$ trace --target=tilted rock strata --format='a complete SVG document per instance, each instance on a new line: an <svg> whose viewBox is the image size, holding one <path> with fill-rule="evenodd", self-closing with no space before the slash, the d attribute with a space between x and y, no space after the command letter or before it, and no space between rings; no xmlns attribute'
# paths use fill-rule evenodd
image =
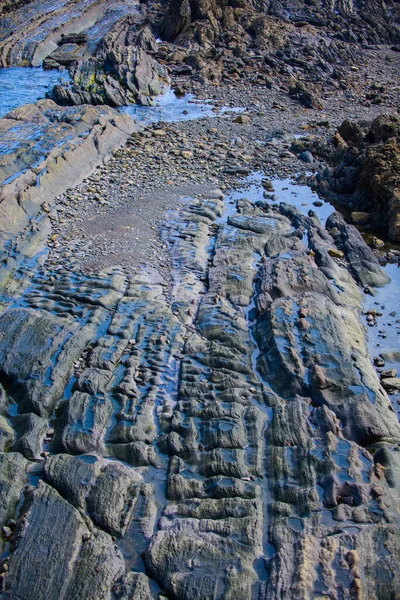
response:
<svg viewBox="0 0 400 600"><path fill-rule="evenodd" d="M167 70L149 54L157 49L157 43L149 27L145 25L147 19L145 6L133 0L111 2L88 0L78 3L72 0L56 3L50 0L35 0L26 6L20 7L0 20L0 63L3 67L21 65L44 66L48 68L69 67L72 75L73 83L56 85L52 97L62 105L74 105L85 104L118 106L133 103L150 104L152 97L162 94L167 90L169 79Z"/></svg>
<svg viewBox="0 0 400 600"><path fill-rule="evenodd" d="M171 253L173 282L171 291L150 272L127 278L118 267L88 277L61 266L55 273L39 266L28 291L12 300L0 319L1 413L16 435L9 441L0 480L2 529L9 545L1 574L3 596L77 598L150 599L155 589L172 598L257 598L271 600L294 598L392 598L398 591L398 486L400 426L369 360L359 315L363 295L343 262L329 255L335 242L314 216L304 217L288 204L274 207L240 198L227 214L222 192L216 191L204 199L190 200L166 223L163 234ZM366 277L367 261L358 266ZM307 231L309 248L302 242ZM373 277L380 272L371 264Z"/></svg>
<svg viewBox="0 0 400 600"><path fill-rule="evenodd" d="M96 167L101 164L114 149L122 144L136 128L134 121L126 115L118 115L109 108L84 107L61 109L52 100L41 100L35 105L29 105L16 109L0 120L0 129L8 147L0 157L0 173L3 184L0 188L0 239L2 243L0 277L3 287L3 294L14 294L18 281L14 274L24 261L39 260L51 231L50 214L56 196L91 174Z"/></svg>
<svg viewBox="0 0 400 600"><path fill-rule="evenodd" d="M158 45L150 29L139 25L133 17L128 17L119 21L104 37L97 47L95 57L76 62L71 69L73 85L61 84L54 87L53 96L62 105L74 105L87 103L94 104L107 104L113 106L127 105L136 102L143 105L150 105L154 97L166 92L170 81L167 69L145 51L158 49Z"/></svg>

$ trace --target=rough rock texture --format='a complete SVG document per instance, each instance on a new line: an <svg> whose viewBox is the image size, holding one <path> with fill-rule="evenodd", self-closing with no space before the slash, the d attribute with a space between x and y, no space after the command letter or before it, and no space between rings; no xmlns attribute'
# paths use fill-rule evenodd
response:
<svg viewBox="0 0 400 600"><path fill-rule="evenodd" d="M11 300L0 319L1 411L14 433L13 452L0 455L3 463L1 486L3 536L10 544L3 568L1 597L147 600L158 595L179 599L216 598L282 600L290 598L349 600L354 598L389 599L398 595L398 486L400 427L386 394L371 365L360 320L362 294L343 259L332 256L335 241L314 215L304 216L288 204L270 206L265 198L254 204L241 195L228 203L217 189L201 199L190 199L165 224L162 234L170 252L173 275L170 288L151 270L127 278L119 267L88 276L60 265L51 277L47 269L39 266L27 292ZM337 227L355 276L372 285L381 272L368 258L368 248L336 214L328 225Z"/></svg>
<svg viewBox="0 0 400 600"><path fill-rule="evenodd" d="M295 163L288 138L267 141L264 128L256 144L247 143L254 112L228 118L224 129L230 133L208 146L214 123L207 121L196 144L183 127L174 142L166 124L129 138L130 148L115 154L109 170L105 164L81 189L72 189L53 206L54 195L73 185L72 169L80 179L105 157L109 148L129 134L111 109L87 107L60 108L46 101L16 111L0 124L12 149L2 162L5 179L28 167L45 153L46 161L5 185L2 200L3 263L0 272L0 430L1 600L223 600L392 600L400 597L399 553L400 465L400 425L388 394L400 384L390 363L379 379L367 350L363 291L388 283L388 277L356 229L335 212L323 226L314 212L282 202L271 181L253 173L246 188L225 197L221 190L202 185L198 195L193 191L196 172L220 177L227 190L229 177L250 172L257 163L245 146L273 171ZM395 24L382 25L382 18L395 17L395 5L329 3L214 1L171 2L163 26L180 46L158 43L144 22L145 4L161 18L166 7L143 2L139 17L134 3L122 2L19 1L13 10L3 10L1 29L10 29L2 52L16 62L46 58L46 66L67 63L75 75L74 88L59 88L65 102L142 102L159 91L166 71L152 59L165 60L174 73L198 71L199 79L238 79L246 70L268 87L267 72L282 73L285 91L307 111L321 109L318 79L323 73L330 87L344 86L340 68L355 50L343 40L363 42L396 38ZM80 242L89 246L99 216L127 245L148 234L157 217L141 218L148 195L131 196L136 172L144 173L142 181L166 179L162 192L183 174L187 175L185 196L161 227L160 248L166 256L165 280L155 268L132 267L117 249L110 268L79 269ZM368 144L387 144L395 123L380 121L373 126ZM337 142L357 147L365 140L363 131L349 124ZM114 194L123 196L125 212L116 225L105 208ZM302 152L314 151L313 141L295 141ZM86 217L66 233L61 223ZM35 126L41 143L28 139ZM286 115L273 124L285 128ZM28 18L24 40L22 13ZM383 355L374 362L385 367ZM41 11L40 23L31 11Z"/></svg>
<svg viewBox="0 0 400 600"><path fill-rule="evenodd" d="M128 17L119 21L103 39L97 47L96 56L82 61L78 61L71 71L74 83L72 87L68 85L56 85L53 91L54 98L61 104L80 104L84 103L99 104L107 104L113 106L125 105L134 102L141 104L151 104L151 99L167 91L169 80L167 69L150 56L145 50L157 49L157 43L149 27L138 26L134 17ZM54 53L50 57L55 60Z"/></svg>
<svg viewBox="0 0 400 600"><path fill-rule="evenodd" d="M317 27L340 28L341 38L350 41L367 41L371 43L381 43L385 40L394 43L400 36L399 22L399 10L396 2L389 2L384 5L375 3L370 0L361 4L355 3L351 0L329 2L321 0L311 3L298 0L288 3L283 3L277 0L252 0L248 1L238 0L170 0L164 21L163 27L167 38L175 38L195 21L208 20L214 29L217 25L217 21L244 10L272 15L301 25L308 23ZM202 26L197 24L198 29Z"/></svg>
<svg viewBox="0 0 400 600"><path fill-rule="evenodd" d="M333 140L334 148L330 147L319 148L319 152L326 154L333 167L320 175L320 186L324 193L329 193L343 202L348 203L360 210L369 213L365 220L371 224L386 228L390 241L400 241L400 121L398 116L380 116L370 124L358 124L347 121L343 122Z"/></svg>
<svg viewBox="0 0 400 600"><path fill-rule="evenodd" d="M13 295L23 280L14 276L22 262L30 273L44 257L39 253L45 246L51 227L49 213L56 196L87 176L106 159L112 150L122 144L136 128L134 121L127 116L115 114L110 108L83 107L60 109L52 100L41 100L35 105L26 105L13 111L0 121L0 128L6 149L0 157L0 178L4 184L0 190L0 222L1 258L0 277L4 295Z"/></svg>
<svg viewBox="0 0 400 600"><path fill-rule="evenodd" d="M111 537L103 532L94 530L90 533L81 515L53 489L41 481L33 492L24 518L19 524L19 539L8 563L6 586L13 596L19 597L43 599L51 597L63 599L76 599L84 597L103 598L109 597L109 590L115 580L124 573L124 562L122 556L113 543ZM46 547L45 557L42 547Z"/></svg>
<svg viewBox="0 0 400 600"><path fill-rule="evenodd" d="M13 10L9 13L6 2L1 2L0 12L4 17L1 22L0 34L1 44L1 66L10 66L31 64L38 67L44 59L60 49L65 44L73 43L81 47L80 56L92 55L104 34L112 28L118 20L125 16L138 14L138 3L134 0L115 0L111 2L92 0L83 0L78 3L71 0L63 0L58 2L54 0L32 0L28 2L14 3Z"/></svg>
<svg viewBox="0 0 400 600"><path fill-rule="evenodd" d="M343 84L345 65L355 59L357 48L360 44L398 43L400 36L400 17L397 1L384 4L371 1L361 3L326 1L305 2L298 0L290 3L271 0L266 1L216 0L169 0L161 27L161 34L163 38L186 49L182 52L181 48L168 57L177 65L172 69L178 74L182 72L181 61L199 72L202 79L234 81L253 75L271 85L273 80L282 76L296 80L287 82L289 89L302 83L304 79L309 82L323 81L324 87L336 88ZM322 108L318 96L313 103L307 102L309 108Z"/></svg>
<svg viewBox="0 0 400 600"><path fill-rule="evenodd" d="M69 67L73 78L73 83L55 86L52 97L62 105L73 105L86 104L118 106L132 103L151 104L151 98L165 92L169 83L168 70L148 54L157 50L157 44L151 30L146 24L146 7L133 0L117 0L112 2L88 0L78 3L72 0L59 3L49 0L34 0L26 6L18 7L16 11L0 21L0 64L4 66L25 65L29 64L36 66L43 62L45 68Z"/></svg>
<svg viewBox="0 0 400 600"><path fill-rule="evenodd" d="M17 506L20 500L21 493L26 481L26 473L29 462L19 453L17 452L2 453L0 455L0 463L1 467L0 474L0 523L1 527L7 526L10 519L14 517ZM4 538L1 538L1 549L4 550Z"/></svg>

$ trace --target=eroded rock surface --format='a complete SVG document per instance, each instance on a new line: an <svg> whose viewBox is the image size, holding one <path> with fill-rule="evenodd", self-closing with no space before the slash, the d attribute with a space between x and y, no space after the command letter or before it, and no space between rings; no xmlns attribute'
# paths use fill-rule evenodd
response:
<svg viewBox="0 0 400 600"><path fill-rule="evenodd" d="M11 66L37 66L43 63L45 68L70 68L73 80L71 84L60 84L55 86L52 97L62 105L76 105L85 104L119 106L137 102L144 105L151 104L151 98L163 93L168 89L169 79L167 70L150 55L159 47L149 26L146 5L135 0L117 0L112 2L88 0L77 3L72 0L57 2L50 0L34 0L26 5L18 6L10 14L4 4L0 3L0 15L4 12L6 16L0 20L0 65L4 67Z"/></svg>
<svg viewBox="0 0 400 600"><path fill-rule="evenodd" d="M333 144L323 148L322 153L326 152L332 167L320 175L320 189L343 202L359 210L352 213L353 222L363 225L368 223L386 229L390 241L400 241L400 181L399 177L400 153L400 120L397 115L382 115L370 123L355 123L347 120L342 123L333 139Z"/></svg>
<svg viewBox="0 0 400 600"><path fill-rule="evenodd" d="M172 278L169 284L152 269L128 276L117 266L89 276L60 264L52 274L50 263L37 267L28 290L10 295L0 321L0 412L11 432L4 444L13 451L1 455L4 468L0 484L4 543L2 598L82 598L145 599L167 597L188 600L207 598L282 600L289 598L394 598L398 591L399 492L398 488L400 425L368 356L365 333L359 319L363 297L344 255L338 260L330 228L340 229L349 262L357 251L354 276L373 279L383 272L371 261L362 238L355 238L335 214L325 229L313 213L306 217L290 204L271 205L267 198L254 203L240 193L227 200L219 189L199 198L188 198L179 211L172 213L161 231L171 258Z"/></svg>

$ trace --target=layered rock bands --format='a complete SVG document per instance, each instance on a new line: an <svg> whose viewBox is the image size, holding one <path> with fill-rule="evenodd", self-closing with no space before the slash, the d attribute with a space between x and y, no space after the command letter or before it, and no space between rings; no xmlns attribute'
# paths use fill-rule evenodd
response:
<svg viewBox="0 0 400 600"><path fill-rule="evenodd" d="M172 598L181 600L236 599L393 599L399 596L399 511L400 428L388 398L371 365L359 316L363 294L342 260L334 259L334 241L315 216L304 217L291 206L271 207L265 200L254 204L242 196L226 201L218 190L204 198L188 201L162 229L172 259L172 281L170 287L150 271L129 278L117 267L89 276L49 264L37 268L29 287L22 295L10 292L0 322L1 439L0 513L3 530L2 599L130 599ZM364 285L383 284L385 275L364 249L364 243L338 215L332 217L340 230L345 254L353 259L353 275Z"/></svg>

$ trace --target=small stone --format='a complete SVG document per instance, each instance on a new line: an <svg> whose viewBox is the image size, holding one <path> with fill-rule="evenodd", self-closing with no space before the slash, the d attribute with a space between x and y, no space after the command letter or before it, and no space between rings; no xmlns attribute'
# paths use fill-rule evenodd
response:
<svg viewBox="0 0 400 600"><path fill-rule="evenodd" d="M91 534L88 532L84 532L82 536L82 541L87 541L91 538Z"/></svg>
<svg viewBox="0 0 400 600"><path fill-rule="evenodd" d="M344 253L340 250L335 248L330 248L328 251L329 255L335 258L342 258L344 257Z"/></svg>
<svg viewBox="0 0 400 600"><path fill-rule="evenodd" d="M372 239L372 244L371 244L373 248L380 248L384 246L385 244L386 243L382 240L374 236Z"/></svg>
<svg viewBox="0 0 400 600"><path fill-rule="evenodd" d="M384 370L381 374L381 379L391 378L395 378L397 375L397 370L395 369L387 369L389 370Z"/></svg>
<svg viewBox="0 0 400 600"><path fill-rule="evenodd" d="M381 380L382 385L386 391L391 392L396 392L400 391L400 378L398 377L394 377L390 378L385 378Z"/></svg>
<svg viewBox="0 0 400 600"><path fill-rule="evenodd" d="M314 163L314 158L313 154L309 151L303 151L300 155L300 159L307 164L311 164Z"/></svg>
<svg viewBox="0 0 400 600"><path fill-rule="evenodd" d="M264 179L262 182L262 186L263 186L265 190L272 192L274 191L274 189L273 185L271 181L267 179Z"/></svg>
<svg viewBox="0 0 400 600"><path fill-rule="evenodd" d="M3 526L2 529L3 535L5 539L6 539L10 538L12 534L12 529L7 526Z"/></svg>
<svg viewBox="0 0 400 600"><path fill-rule="evenodd" d="M243 114L236 117L233 122L235 123L242 124L249 124L251 120L249 116L247 115L243 115Z"/></svg>
<svg viewBox="0 0 400 600"><path fill-rule="evenodd" d="M385 366L385 362L382 358L378 356L379 357L374 357L374 359L373 361L375 366L379 367L383 367Z"/></svg>

